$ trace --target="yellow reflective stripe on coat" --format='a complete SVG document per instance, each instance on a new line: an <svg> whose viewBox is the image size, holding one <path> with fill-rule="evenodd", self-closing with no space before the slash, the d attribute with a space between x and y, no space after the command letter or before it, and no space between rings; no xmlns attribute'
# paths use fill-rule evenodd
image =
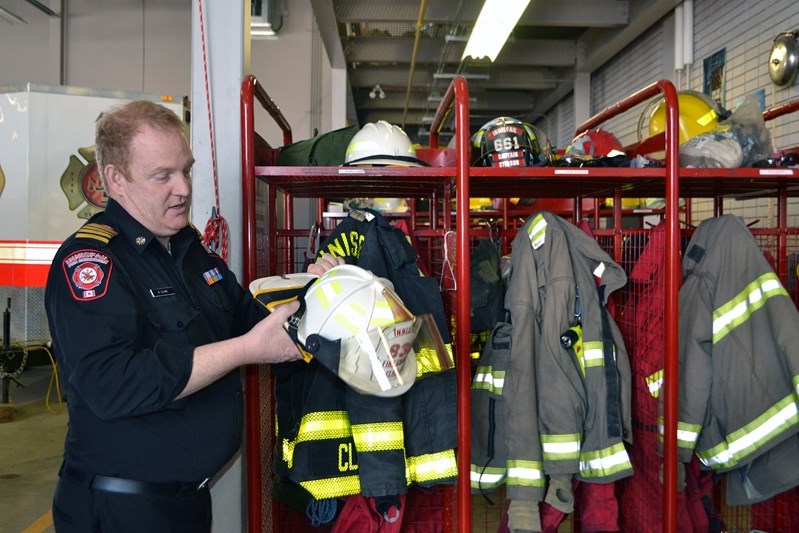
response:
<svg viewBox="0 0 799 533"><path fill-rule="evenodd" d="M292 440L284 439L281 444L282 457L290 469L293 465L293 452L296 445L302 442L339 439L351 437L352 432L348 416L345 411L329 411L309 413L303 416L296 439Z"/></svg>
<svg viewBox="0 0 799 533"><path fill-rule="evenodd" d="M492 365L478 365L475 372L471 387L473 389L484 390L497 395L502 395L506 373L506 371L496 370L495 372Z"/></svg>
<svg viewBox="0 0 799 533"><path fill-rule="evenodd" d="M788 431L794 433L799 422L799 415L795 395L791 393L750 423L731 433L720 443L712 448L696 453L702 463L713 469L728 469L740 466L740 460L760 448L765 448L772 440Z"/></svg>
<svg viewBox="0 0 799 533"><path fill-rule="evenodd" d="M404 438L402 422L378 422L366 424L355 424L351 426L352 436L356 449L359 453L404 449Z"/></svg>
<svg viewBox="0 0 799 533"><path fill-rule="evenodd" d="M455 453L453 449L445 450L445 451L417 456L407 458L408 478L408 483L424 483L436 481L442 481L450 478L455 479L458 473Z"/></svg>
<svg viewBox="0 0 799 533"><path fill-rule="evenodd" d="M505 468L497 467L484 467L477 465L471 464L470 469L470 480L471 488L476 489L491 489L496 488L505 482L507 471Z"/></svg>
<svg viewBox="0 0 799 533"><path fill-rule="evenodd" d="M583 358L584 360L584 367L588 368L591 367L600 367L604 366L604 345L602 341L589 341L583 342L584 352Z"/></svg>
<svg viewBox="0 0 799 533"><path fill-rule="evenodd" d="M358 494L361 492L359 477L355 475L353 476L348 476L308 481L300 481L299 484L309 492L314 498L318 500Z"/></svg>
<svg viewBox="0 0 799 533"><path fill-rule="evenodd" d="M544 487L545 481L543 463L539 461L521 460L507 460L507 478L506 483L512 485L530 487Z"/></svg>
<svg viewBox="0 0 799 533"><path fill-rule="evenodd" d="M587 478L609 477L624 471L632 470L632 466L624 444L620 442L604 449L590 452L584 452L580 453L579 469L582 477Z"/></svg>
<svg viewBox="0 0 799 533"><path fill-rule="evenodd" d="M678 421L677 428L677 444L679 448L683 448L692 451L695 447L700 433L702 429L701 425L697 424L692 424L684 422ZM657 418L658 428L658 441L663 442L665 429L663 416L662 415Z"/></svg>
<svg viewBox="0 0 799 533"><path fill-rule="evenodd" d="M533 249L537 249L545 243L545 235L547 224L547 222L544 218L543 214L539 213L533 220L528 228L528 235Z"/></svg>
<svg viewBox="0 0 799 533"><path fill-rule="evenodd" d="M654 398L659 398L660 393L662 389L663 383L663 377L664 373L662 369L661 369L648 376L644 377L650 394Z"/></svg>
<svg viewBox="0 0 799 533"><path fill-rule="evenodd" d="M544 460L552 461L576 459L580 458L580 450L582 438L582 434L561 434L557 435L541 435L542 453Z"/></svg>
<svg viewBox="0 0 799 533"><path fill-rule="evenodd" d="M713 330L713 344L717 343L728 333L748 320L752 313L763 306L770 297L777 296L789 296L775 273L771 272L761 276L749 284L734 298L714 311Z"/></svg>
<svg viewBox="0 0 799 533"><path fill-rule="evenodd" d="M417 377L421 377L426 374L436 373L455 367L451 344L444 344L446 354L441 354L433 348L427 348L415 349L417 365ZM449 360L441 361L442 356L444 356Z"/></svg>

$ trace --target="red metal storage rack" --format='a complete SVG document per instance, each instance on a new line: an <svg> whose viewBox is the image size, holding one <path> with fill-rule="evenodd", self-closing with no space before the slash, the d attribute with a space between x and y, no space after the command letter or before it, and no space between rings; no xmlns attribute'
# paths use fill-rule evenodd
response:
<svg viewBox="0 0 799 533"><path fill-rule="evenodd" d="M760 195L778 197L778 229L752 231L757 236L776 239L777 271L785 282L788 248L799 248L796 229L786 228L787 196L799 196L799 172L795 169L691 169L679 168L677 132L678 112L677 90L666 79L650 84L578 126L576 133L593 128L653 97L663 95L666 105L665 166L661 168L583 168L543 167L507 169L469 167L468 88L464 78L456 76L442 99L431 127L430 148L425 157L448 161L446 165L419 169L390 168L368 169L341 169L337 167L274 167L275 151L255 134L253 105L256 98L282 128L284 145L291 142L291 128L254 77L248 77L242 85L242 141L244 209L244 283L261 276L293 271L297 268L295 239L308 237L308 230L291 228L293 197L321 198L354 196L432 198L426 227L418 227L412 214L410 225L440 263L444 236L454 230L456 299L453 311L456 327L453 337L458 369L458 433L459 481L456 488L455 523L446 525L460 532L472 531L472 499L469 480L470 412L469 254L472 238L480 232L473 230L473 216L468 209L470 197L568 199L575 206L574 221L582 218L583 199L594 199L594 221L599 219L598 198L615 197L612 230L596 230L597 240L621 263L623 239L643 231L622 229L621 196L666 198L666 272L664 389L665 415L663 532L676 533L676 523L677 332L680 255L679 198L715 198L719 215L722 195ZM268 369L252 368L247 371L248 438L247 459L249 532L271 531L275 523L270 496L262 490L269 485L269 468L264 468L263 457L271 457L270 413L271 405ZM439 157L438 129L453 110L456 130L454 166L450 159ZM799 499L794 492L763 503L775 517L790 513L795 523L799 516ZM256 181L268 184L265 238L256 231ZM799 109L799 100L764 112L768 121ZM509 221L506 201L498 216L508 243L515 228ZM277 221L277 190L283 194L284 221ZM452 186L455 190L454 229L448 209ZM266 268L258 269L258 251ZM783 518L775 518L772 523L786 523ZM742 512L751 516L755 509ZM317 213L321 217L321 201Z"/></svg>
<svg viewBox="0 0 799 533"><path fill-rule="evenodd" d="M292 239L308 236L308 230L294 230L291 225L294 198L387 197L430 198L431 210L427 228L418 229L414 234L425 239L443 238L452 229L451 217L437 214L438 198L448 207L453 184L457 183L457 202L468 206L468 138L456 148L458 165L445 167L401 168L281 167L273 166L276 151L255 134L254 105L256 97L283 130L285 144L291 143L291 130L279 110L254 77L249 77L242 83L242 180L244 208L244 284L260 276L296 271L296 250ZM271 398L268 369L254 368L247 372L248 436L247 440L248 518L250 531L271 531L275 521L269 495L262 488L269 485L269 470L264 464L271 456ZM466 403L459 397L459 432L467 435L467 447L458 451L468 457L469 315L468 271L464 267L459 276L466 276L456 297L461 324L467 335L455 338L456 365L459 369L458 385L459 395L466 391ZM452 83L445 99L447 107L454 103L456 129L468 131L468 90L464 78L458 77ZM459 462L459 478L466 482L457 484L458 530L467 531L469 527L469 459ZM260 241L256 229L256 184L259 180L267 184L266 238ZM419 151L417 155L432 163L441 158L436 144L432 149ZM283 222L277 221L277 191L283 194ZM266 268L258 271L258 249L264 254ZM460 265L468 264L468 246L458 259ZM468 209L464 209L465 216L457 222L468 226ZM449 519L446 530L456 526Z"/></svg>

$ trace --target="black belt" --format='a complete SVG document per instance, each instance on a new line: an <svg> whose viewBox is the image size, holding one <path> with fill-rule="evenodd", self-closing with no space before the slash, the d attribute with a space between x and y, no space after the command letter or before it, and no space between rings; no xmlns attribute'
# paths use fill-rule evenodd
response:
<svg viewBox="0 0 799 533"><path fill-rule="evenodd" d="M148 482L123 478L91 474L80 471L64 464L61 471L61 475L75 482L94 490L124 494L145 495L176 496L189 495L207 489L209 478L199 482Z"/></svg>

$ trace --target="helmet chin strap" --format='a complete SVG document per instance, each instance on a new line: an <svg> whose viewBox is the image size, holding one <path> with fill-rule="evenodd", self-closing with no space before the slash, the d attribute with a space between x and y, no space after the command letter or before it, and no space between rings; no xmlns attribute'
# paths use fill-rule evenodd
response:
<svg viewBox="0 0 799 533"><path fill-rule="evenodd" d="M382 391L390 390L391 386L379 359L376 351L367 332L363 331L356 336L359 346L368 354L372 369L372 373ZM392 361L391 364L401 385L403 384L402 379Z"/></svg>
<svg viewBox="0 0 799 533"><path fill-rule="evenodd" d="M298 347L302 353L307 363L312 357L312 353L317 350L313 347L304 345L299 339L298 334L298 328L302 318L305 314L306 310L305 294L309 288L318 278L315 278L308 281L304 287L300 291L297 299L299 302L299 308L288 319L284 324L284 327L290 337Z"/></svg>

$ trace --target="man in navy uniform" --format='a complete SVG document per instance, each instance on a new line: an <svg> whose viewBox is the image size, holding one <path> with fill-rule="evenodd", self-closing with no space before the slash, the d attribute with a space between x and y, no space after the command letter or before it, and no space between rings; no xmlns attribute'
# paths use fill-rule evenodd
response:
<svg viewBox="0 0 799 533"><path fill-rule="evenodd" d="M237 281L222 259L204 248L198 232L189 223L193 158L179 118L165 107L149 101L134 101L105 113L96 125L96 157L108 200L105 211L96 215L64 242L53 261L46 288L45 303L55 351L68 393L69 424L63 462L53 504L54 525L59 533L208 532L211 528L211 503L208 482L240 449L243 420L243 393L239 369L240 365L283 362L302 358L282 325L299 305L294 301L269 314ZM321 274L336 262L330 256L309 267L309 272Z"/></svg>

